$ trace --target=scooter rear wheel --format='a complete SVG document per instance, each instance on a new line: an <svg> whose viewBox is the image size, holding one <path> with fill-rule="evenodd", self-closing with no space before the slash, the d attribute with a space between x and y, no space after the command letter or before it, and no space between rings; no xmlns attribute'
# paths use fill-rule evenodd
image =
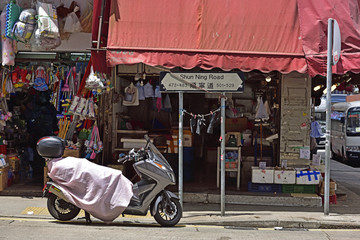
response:
<svg viewBox="0 0 360 240"><path fill-rule="evenodd" d="M50 213L54 218L63 221L68 221L74 218L79 214L80 210L81 209L77 207L70 203L69 203L53 194L50 194L47 201L47 206Z"/></svg>
<svg viewBox="0 0 360 240"><path fill-rule="evenodd" d="M170 227L176 225L180 220L182 216L182 207L178 199L170 199L171 202L166 201L168 200L162 199L165 201L159 201L159 202L155 208L156 214L155 212L154 218L160 225L166 227Z"/></svg>

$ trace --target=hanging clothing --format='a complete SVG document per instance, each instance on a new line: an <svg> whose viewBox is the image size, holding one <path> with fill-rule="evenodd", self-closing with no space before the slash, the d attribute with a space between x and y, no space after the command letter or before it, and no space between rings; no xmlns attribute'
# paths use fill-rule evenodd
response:
<svg viewBox="0 0 360 240"><path fill-rule="evenodd" d="M150 82L149 82L145 84L144 87L145 98L151 98L155 97L154 89L152 85L151 86Z"/></svg>
<svg viewBox="0 0 360 240"><path fill-rule="evenodd" d="M269 119L269 116L264 105L262 97L258 97L258 103L257 110L255 116L255 120L262 120L264 121Z"/></svg>
<svg viewBox="0 0 360 240"><path fill-rule="evenodd" d="M145 100L145 96L144 87L142 83L138 82L137 81L136 86L138 89L139 100Z"/></svg>
<svg viewBox="0 0 360 240"><path fill-rule="evenodd" d="M137 106L139 105L138 88L132 83L127 87L125 88L124 95L123 105L126 106Z"/></svg>

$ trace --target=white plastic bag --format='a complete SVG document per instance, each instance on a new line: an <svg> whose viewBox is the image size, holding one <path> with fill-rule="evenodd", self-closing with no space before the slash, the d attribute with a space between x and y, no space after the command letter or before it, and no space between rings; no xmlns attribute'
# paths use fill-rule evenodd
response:
<svg viewBox="0 0 360 240"><path fill-rule="evenodd" d="M72 32L70 33L78 32L82 31L82 28L79 20L75 12L70 12L66 18L64 28L64 32Z"/></svg>
<svg viewBox="0 0 360 240"><path fill-rule="evenodd" d="M96 74L95 73L93 69L93 66L91 66L91 71L87 79L86 80L85 88L92 89L101 88L105 86L103 84L100 77Z"/></svg>

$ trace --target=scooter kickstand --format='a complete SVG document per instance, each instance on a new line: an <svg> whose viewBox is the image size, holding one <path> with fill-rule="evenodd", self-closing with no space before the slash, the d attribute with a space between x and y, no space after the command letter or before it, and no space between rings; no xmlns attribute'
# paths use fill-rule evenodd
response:
<svg viewBox="0 0 360 240"><path fill-rule="evenodd" d="M87 226L88 225L92 223L92 221L90 217L90 215L86 210L85 213L85 217Z"/></svg>

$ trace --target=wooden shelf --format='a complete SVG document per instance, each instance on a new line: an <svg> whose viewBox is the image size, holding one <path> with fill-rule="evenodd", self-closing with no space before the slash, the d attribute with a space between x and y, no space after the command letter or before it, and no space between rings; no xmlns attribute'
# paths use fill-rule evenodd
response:
<svg viewBox="0 0 360 240"><path fill-rule="evenodd" d="M115 132L119 133L128 134L146 134L149 132L146 130L118 130Z"/></svg>

